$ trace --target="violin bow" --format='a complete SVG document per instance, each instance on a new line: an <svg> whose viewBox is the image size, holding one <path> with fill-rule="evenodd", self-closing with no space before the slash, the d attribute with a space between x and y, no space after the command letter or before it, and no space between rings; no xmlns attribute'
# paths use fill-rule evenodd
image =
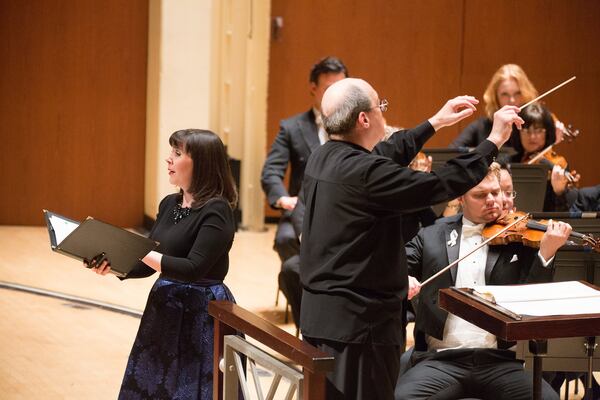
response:
<svg viewBox="0 0 600 400"><path fill-rule="evenodd" d="M474 253L494 239L508 230L515 225L527 218L529 218L528 214L519 217L514 221L509 224L491 237L487 239L468 253L451 263L447 266L421 283L421 288L436 278L441 275L446 271Z"/></svg>
<svg viewBox="0 0 600 400"><path fill-rule="evenodd" d="M545 154L552 150L554 145L550 145L545 149L544 149L538 153L535 157L532 158L526 163L530 165L535 163L545 156Z"/></svg>
<svg viewBox="0 0 600 400"><path fill-rule="evenodd" d="M558 85L535 98L519 108L521 110L537 101L565 85L576 79L576 76L574 76Z"/></svg>

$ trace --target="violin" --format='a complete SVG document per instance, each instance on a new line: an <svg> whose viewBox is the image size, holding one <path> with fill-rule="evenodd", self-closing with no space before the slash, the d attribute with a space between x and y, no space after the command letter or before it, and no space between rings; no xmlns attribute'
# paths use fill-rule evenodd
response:
<svg viewBox="0 0 600 400"><path fill-rule="evenodd" d="M432 159L423 152L419 151L409 165L409 169L410 168L416 171L427 172L431 172Z"/></svg>
<svg viewBox="0 0 600 400"><path fill-rule="evenodd" d="M505 245L510 243L519 242L526 246L534 248L539 248L543 235L547 228L548 220L534 220L526 213L517 211L509 213L497 219L494 223L490 224L483 229L482 235L484 239L488 239L498 235L489 242L490 245ZM581 241L584 246L589 247L595 251L600 252L600 240L591 235L572 231L569 238ZM519 218L523 219L499 235L498 233Z"/></svg>
<svg viewBox="0 0 600 400"><path fill-rule="evenodd" d="M534 157L526 163L530 165L537 162L537 163L542 164L548 166L550 170L556 165L560 166L564 170L563 174L568 180L571 185L577 183L579 179L574 176L567 170L568 162L565 157L557 154L551 147L547 151L538 153L537 157Z"/></svg>
<svg viewBox="0 0 600 400"><path fill-rule="evenodd" d="M472 249L467 253L440 270L430 277L421 283L421 288L435 279L485 245L504 245L513 242L519 242L531 247L539 248L543 235L547 228L547 221L542 220L538 221L532 220L528 213L518 212L512 212L501 217L494 222L485 227L482 232L483 242L476 247ZM572 231L569 237L581 240L585 246L591 247L595 251L600 252L600 241L592 236Z"/></svg>
<svg viewBox="0 0 600 400"><path fill-rule="evenodd" d="M530 165L537 163L547 165L551 170L555 165L559 165L564 170L564 174L570 184L575 184L579 179L575 177L567 170L568 162L565 157L557 154L554 150L554 146L564 141L569 143L576 139L580 132L578 129L573 129L571 125L566 126L561 122L555 119L557 130L562 132L562 135L557 136L557 140L554 144L550 145L525 162Z"/></svg>

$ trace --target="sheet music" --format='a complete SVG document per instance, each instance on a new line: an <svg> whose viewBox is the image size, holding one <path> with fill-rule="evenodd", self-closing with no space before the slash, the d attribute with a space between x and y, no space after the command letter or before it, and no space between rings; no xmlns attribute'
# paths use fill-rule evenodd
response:
<svg viewBox="0 0 600 400"><path fill-rule="evenodd" d="M600 313L600 292L580 282L573 281L559 282L511 286L478 286L473 289L480 293L491 293L497 304L517 314L535 316L566 315L570 315Z"/></svg>
<svg viewBox="0 0 600 400"><path fill-rule="evenodd" d="M500 305L519 315L540 316L565 315L592 314L596 314L600 313L600 297L595 297L591 298L584 298L551 300L527 302L515 302L497 303Z"/></svg>
<svg viewBox="0 0 600 400"><path fill-rule="evenodd" d="M63 219L55 215L51 215L49 218L56 237L57 245L61 243L72 231L76 229L79 224Z"/></svg>

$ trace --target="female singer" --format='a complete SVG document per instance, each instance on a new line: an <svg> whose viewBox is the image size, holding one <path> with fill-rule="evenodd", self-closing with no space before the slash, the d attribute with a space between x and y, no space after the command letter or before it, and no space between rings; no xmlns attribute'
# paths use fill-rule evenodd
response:
<svg viewBox="0 0 600 400"><path fill-rule="evenodd" d="M223 144L217 135L209 131L196 129L175 131L168 140L173 149L166 160L170 183L180 188L179 193L168 195L161 202L156 220L149 237L161 243L156 251L150 252L126 278L145 278L157 271L161 273L151 291L129 359L118 399L159 398L198 399L212 399L213 353L213 322L207 311L210 300L235 300L223 282L229 267L228 253L233 243L235 224L232 209L237 200L237 194ZM96 273L104 275L110 271L110 259L98 265L94 263L90 265Z"/></svg>
<svg viewBox="0 0 600 400"><path fill-rule="evenodd" d="M515 64L507 64L500 67L493 76L485 91L483 96L485 104L486 116L480 118L468 125L450 145L449 147L474 147L486 139L491 131L493 120L493 114L505 105L513 105L520 106L532 100L538 96L537 91L521 67ZM505 145L510 145L510 142Z"/></svg>
<svg viewBox="0 0 600 400"><path fill-rule="evenodd" d="M545 107L538 103L534 103L522 110L519 114L524 121L521 129L514 128L512 134L511 140L516 153L508 159L510 163L525 163L539 152L556 142L556 130L554 121L550 112ZM568 188L568 179L565 173L568 169L564 169L557 165L554 165L546 190L543 211L567 211L570 205L574 201ZM579 180L579 175L573 171L574 180Z"/></svg>

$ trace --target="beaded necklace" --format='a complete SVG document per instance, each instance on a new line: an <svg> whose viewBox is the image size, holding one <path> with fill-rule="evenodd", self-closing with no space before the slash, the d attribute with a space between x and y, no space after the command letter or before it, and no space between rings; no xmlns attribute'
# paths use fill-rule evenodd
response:
<svg viewBox="0 0 600 400"><path fill-rule="evenodd" d="M173 214L174 224L176 224L189 215L191 211L191 207L183 207L178 202L173 210Z"/></svg>

